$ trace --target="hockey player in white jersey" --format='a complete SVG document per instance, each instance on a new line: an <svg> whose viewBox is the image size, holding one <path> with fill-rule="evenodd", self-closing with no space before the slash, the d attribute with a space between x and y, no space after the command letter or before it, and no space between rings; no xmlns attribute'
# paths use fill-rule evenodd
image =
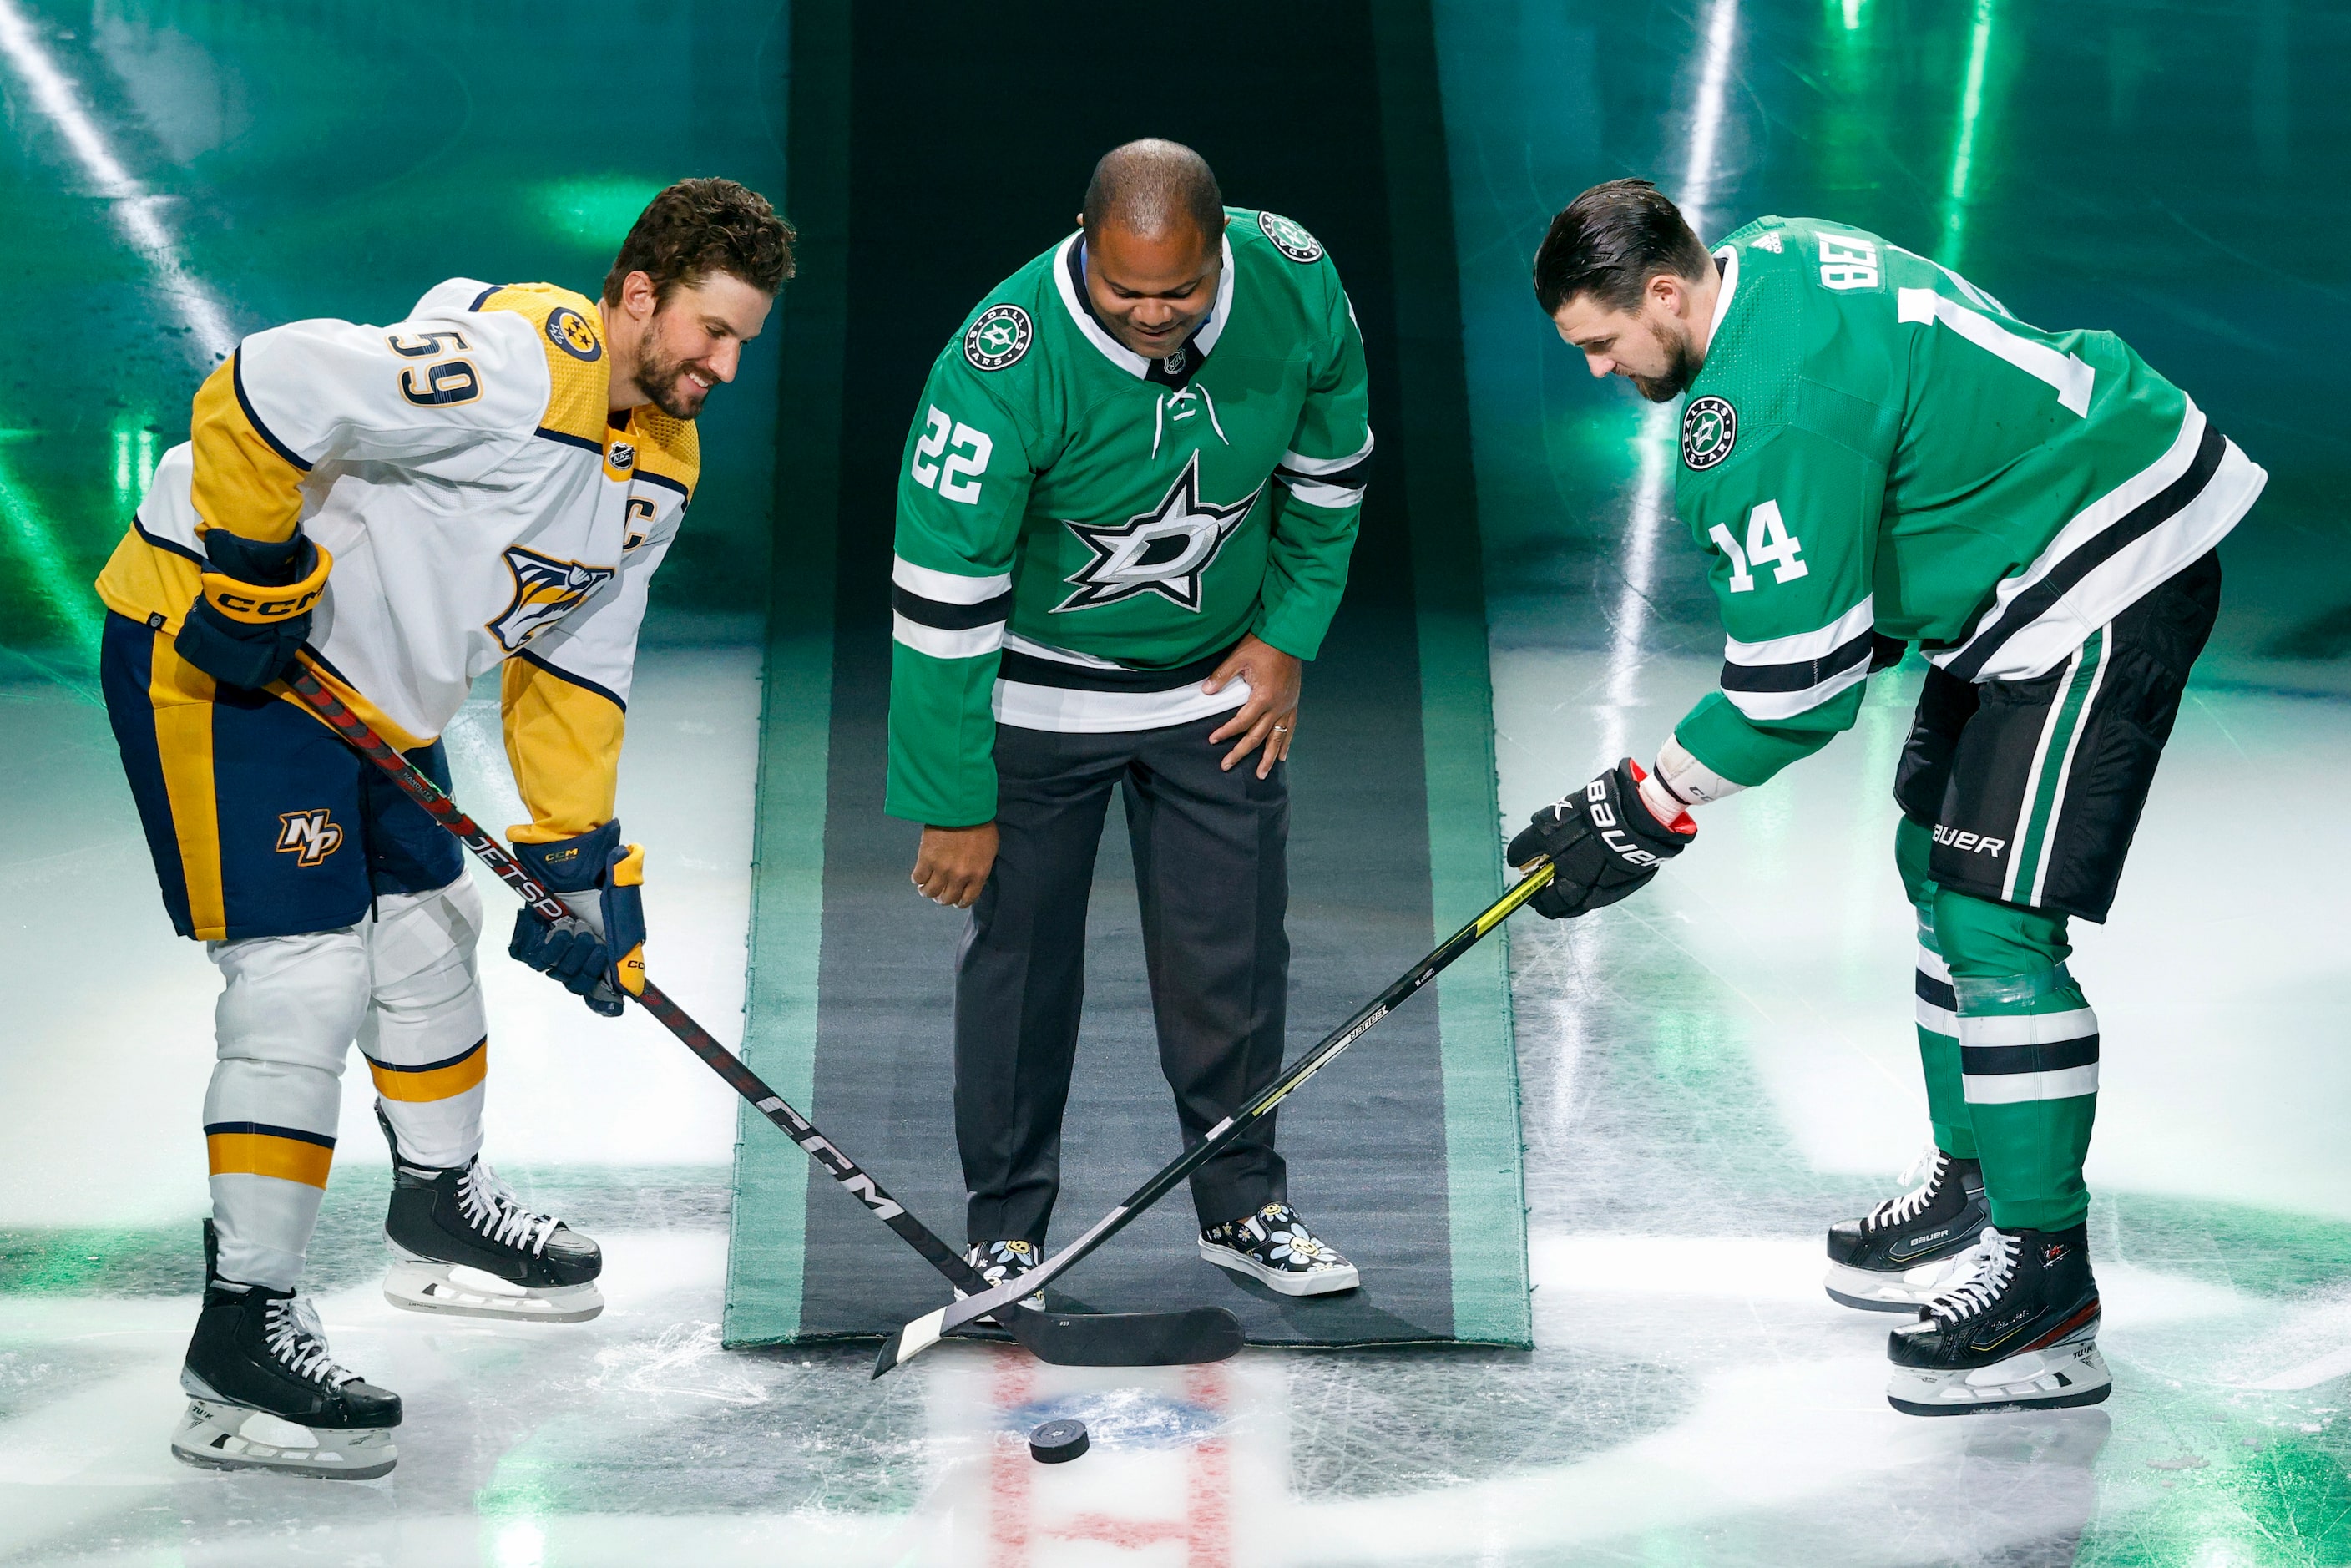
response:
<svg viewBox="0 0 2351 1568"><path fill-rule="evenodd" d="M501 664L506 746L531 821L510 830L517 855L580 915L556 925L523 911L508 950L611 1017L643 961L642 856L613 819L617 769L639 621L699 475L695 415L760 329L790 265L792 232L758 194L726 180L691 180L657 195L629 233L598 300L545 284L442 283L389 327L308 319L251 335L195 395L190 442L172 449L97 586L107 608L100 667L110 717L174 927L204 944L226 981L215 1015L217 1059L204 1110L214 1216L204 1225L207 1290L181 1381L193 1400L172 1450L195 1464L363 1479L392 1469L401 1400L336 1364L299 1282L336 1142L340 1075L353 1042L367 1059L393 1163L386 1298L409 1310L547 1322L580 1321L601 1311L597 1244L523 1205L479 1156L489 1039L474 955L483 914L456 843L303 708L278 678L296 658L445 788L441 736L479 674Z"/></svg>

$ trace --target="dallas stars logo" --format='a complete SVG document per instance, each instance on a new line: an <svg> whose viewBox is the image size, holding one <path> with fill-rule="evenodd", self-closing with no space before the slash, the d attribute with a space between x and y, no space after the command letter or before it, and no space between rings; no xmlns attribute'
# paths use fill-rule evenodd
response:
<svg viewBox="0 0 2351 1568"><path fill-rule="evenodd" d="M1017 361L1028 350L1033 337L1032 322L1027 313L1017 305L1004 304L993 307L979 317L967 333L964 346L967 359L977 369L985 371L998 371Z"/></svg>
<svg viewBox="0 0 2351 1568"><path fill-rule="evenodd" d="M1055 612L1094 608L1152 591L1189 612L1200 609L1201 580L1225 543L1249 512L1258 491L1229 506L1203 503L1198 497L1198 455L1196 450L1157 507L1120 525L1065 524L1093 554L1093 559L1066 579L1077 591L1055 608Z"/></svg>

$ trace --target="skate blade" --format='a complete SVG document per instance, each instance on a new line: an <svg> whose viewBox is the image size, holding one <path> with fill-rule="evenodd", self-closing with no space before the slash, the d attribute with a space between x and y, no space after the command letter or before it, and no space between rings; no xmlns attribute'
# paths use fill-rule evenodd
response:
<svg viewBox="0 0 2351 1568"><path fill-rule="evenodd" d="M1907 1415L1929 1416L2074 1407L2102 1403L2111 1394L2111 1375L2094 1343L2083 1342L2028 1354L1969 1372L1895 1367L1886 1394L1892 1407Z"/></svg>
<svg viewBox="0 0 2351 1568"><path fill-rule="evenodd" d="M194 1399L172 1440L173 1457L193 1467L226 1471L264 1471L310 1479L360 1480L379 1479L394 1469L399 1456L391 1427L319 1431L257 1410Z"/></svg>
<svg viewBox="0 0 2351 1568"><path fill-rule="evenodd" d="M413 1312L517 1321L575 1322L593 1319L603 1311L604 1301L595 1283L532 1290L470 1267L397 1260L388 1270L382 1293L392 1306Z"/></svg>
<svg viewBox="0 0 2351 1568"><path fill-rule="evenodd" d="M1295 1297L1309 1297L1359 1289L1361 1274L1353 1265L1303 1276L1285 1270L1270 1270L1230 1249L1201 1241L1197 1247L1202 1259L1232 1272L1256 1279L1280 1294Z"/></svg>
<svg viewBox="0 0 2351 1568"><path fill-rule="evenodd" d="M1912 1312L1936 1295L1948 1291L1973 1277L1980 1268L1972 1246L1968 1251L1898 1272L1878 1271L1833 1262L1823 1282L1827 1296L1843 1306L1866 1311Z"/></svg>

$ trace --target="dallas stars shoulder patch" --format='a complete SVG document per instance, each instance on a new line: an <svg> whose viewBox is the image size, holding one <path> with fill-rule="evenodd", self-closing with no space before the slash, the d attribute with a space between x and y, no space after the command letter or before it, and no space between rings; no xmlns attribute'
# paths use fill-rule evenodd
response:
<svg viewBox="0 0 2351 1568"><path fill-rule="evenodd" d="M1092 559L1065 579L1076 591L1054 608L1056 613L1110 605L1144 593L1155 593L1186 611L1199 611L1203 578L1231 535L1247 517L1259 492L1255 491L1233 503L1220 506L1199 498L1198 455L1196 451L1157 506L1120 524L1096 525L1068 521L1065 525L1090 551Z"/></svg>
<svg viewBox="0 0 2351 1568"><path fill-rule="evenodd" d="M995 371L1017 362L1027 351L1033 339L1033 325L1026 310L1014 304L999 304L982 313L965 335L964 347L965 357L973 367L983 371Z"/></svg>
<svg viewBox="0 0 2351 1568"><path fill-rule="evenodd" d="M1708 395L1693 400L1686 409L1681 435L1681 450L1684 462L1692 470L1704 471L1725 460L1734 447L1737 433L1737 417L1732 405L1721 397Z"/></svg>
<svg viewBox="0 0 2351 1568"><path fill-rule="evenodd" d="M1268 240L1289 259L1302 265L1313 262L1324 255L1323 248L1311 234L1295 221L1271 213L1260 212L1257 223Z"/></svg>

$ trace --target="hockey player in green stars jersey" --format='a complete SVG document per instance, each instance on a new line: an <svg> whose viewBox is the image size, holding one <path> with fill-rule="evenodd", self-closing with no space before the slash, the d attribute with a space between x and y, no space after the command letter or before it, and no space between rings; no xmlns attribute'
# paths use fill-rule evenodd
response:
<svg viewBox="0 0 2351 1568"><path fill-rule="evenodd" d="M1113 150L1095 168L1080 232L1057 244L992 291L936 361L909 434L898 495L887 811L925 824L912 880L926 897L973 912L957 959L955 1095L973 1263L997 1283L1035 1264L1058 1189L1061 1125L1079 1028L1087 898L1110 792L1123 793L1161 1053L1186 1145L1197 1142L1278 1070L1286 1019L1286 758L1296 723L1301 662L1314 656L1342 595L1371 448L1362 344L1335 269L1310 232L1275 214L1222 207L1213 173L1188 148L1146 141ZM1192 1176L1203 1258L1295 1296L1353 1288L1358 1272L1291 1210L1270 1121Z"/></svg>
<svg viewBox="0 0 2351 1568"><path fill-rule="evenodd" d="M1917 1030L1938 1157L1926 1186L1829 1230L1829 1294L1848 1306L1918 1313L1889 1337L1890 1403L1917 1416L2097 1403L2111 1386L2095 1343L2100 1308L2085 1248L2084 1166L2097 1092L2098 1022L2066 965L2068 917L2104 920L2185 683L2218 612L2218 542L2252 506L2266 476L2112 333L2035 329L1959 275L1866 232L1809 219L1759 218L1708 254L1670 204L1645 181L1615 181L1587 191L1556 217L1534 264L1539 303L1595 375L1623 374L1653 402L1687 392L1676 502L1708 562L1728 638L1719 686L1685 716L1647 771L1629 759L1537 816L1509 847L1514 864L1547 852L1559 868L1537 911L1568 917L1625 897L1697 833L1689 809L1768 779L1855 722L1866 676L1917 643L1930 667L1896 777L1896 862L1918 919Z"/></svg>

